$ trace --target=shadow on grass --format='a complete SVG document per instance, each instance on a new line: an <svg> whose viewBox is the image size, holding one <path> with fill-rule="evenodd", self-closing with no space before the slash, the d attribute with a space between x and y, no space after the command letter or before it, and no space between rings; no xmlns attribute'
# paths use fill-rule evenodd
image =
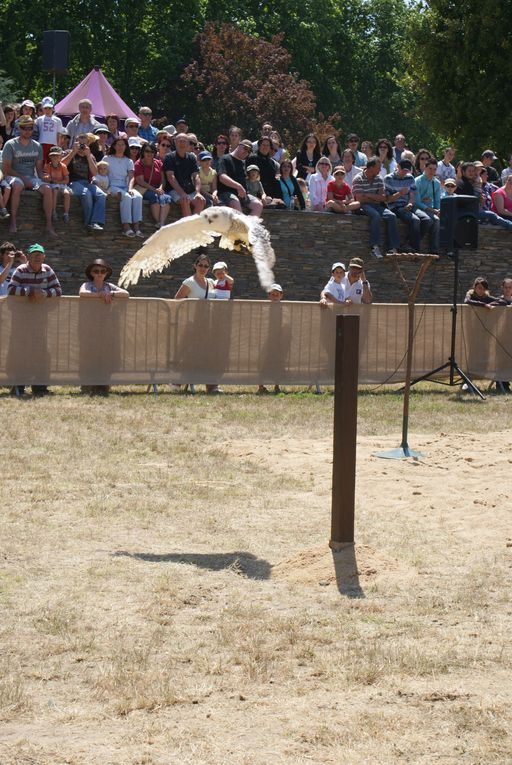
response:
<svg viewBox="0 0 512 765"><path fill-rule="evenodd" d="M271 567L269 562L248 552L238 551L231 553L204 554L196 553L180 553L158 554L139 552L117 551L112 556L117 557L128 557L151 563L181 563L215 571L230 569L248 578L261 580L270 579Z"/></svg>
<svg viewBox="0 0 512 765"><path fill-rule="evenodd" d="M356 557L354 544L346 544L337 549L331 550L337 587L340 594L352 599L357 599L366 597L359 580L359 572Z"/></svg>

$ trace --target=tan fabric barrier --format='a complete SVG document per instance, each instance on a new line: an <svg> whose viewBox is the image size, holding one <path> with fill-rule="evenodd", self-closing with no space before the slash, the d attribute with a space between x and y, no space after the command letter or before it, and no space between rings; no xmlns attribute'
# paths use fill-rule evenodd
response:
<svg viewBox="0 0 512 765"><path fill-rule="evenodd" d="M347 308L321 309L318 303L254 301L181 301L133 298L108 304L68 296L33 305L25 298L0 298L0 384L110 384L182 382L240 384L276 383L289 384L333 384L335 314L341 311L357 312L361 317L360 356L360 382L403 381L407 330L407 306L382 304ZM512 311L506 308L486 309L460 306L456 358L462 368L478 378L512 380ZM417 305L413 374L417 377L444 363L449 358L451 317L449 305Z"/></svg>

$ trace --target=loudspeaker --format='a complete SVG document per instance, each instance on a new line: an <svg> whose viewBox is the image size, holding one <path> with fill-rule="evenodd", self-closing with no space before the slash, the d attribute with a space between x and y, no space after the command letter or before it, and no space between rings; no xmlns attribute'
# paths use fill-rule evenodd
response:
<svg viewBox="0 0 512 765"><path fill-rule="evenodd" d="M478 223L479 201L475 196L455 195L445 197L441 200L440 211L440 249L451 251L455 249L478 249Z"/></svg>
<svg viewBox="0 0 512 765"><path fill-rule="evenodd" d="M69 65L69 49L70 35L69 31L57 30L43 31L42 54L42 70L58 73L66 73Z"/></svg>

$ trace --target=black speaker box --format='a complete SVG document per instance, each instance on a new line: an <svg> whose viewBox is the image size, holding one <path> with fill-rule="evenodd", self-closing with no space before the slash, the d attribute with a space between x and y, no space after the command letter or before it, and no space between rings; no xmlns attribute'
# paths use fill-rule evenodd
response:
<svg viewBox="0 0 512 765"><path fill-rule="evenodd" d="M42 70L58 73L66 73L69 65L69 52L70 32L61 30L51 30L43 32L42 55Z"/></svg>
<svg viewBox="0 0 512 765"><path fill-rule="evenodd" d="M442 250L465 249L478 249L478 223L479 201L477 197L455 194L441 199L440 220L440 246Z"/></svg>

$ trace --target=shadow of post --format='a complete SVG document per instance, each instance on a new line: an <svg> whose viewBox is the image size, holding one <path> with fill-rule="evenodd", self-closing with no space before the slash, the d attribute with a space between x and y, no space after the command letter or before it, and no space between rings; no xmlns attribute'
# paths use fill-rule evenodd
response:
<svg viewBox="0 0 512 765"><path fill-rule="evenodd" d="M348 543L344 544L338 543L331 550L336 581L338 589L341 594L353 599L364 598L365 594L359 582L359 574L355 552L355 547L353 543Z"/></svg>
<svg viewBox="0 0 512 765"><path fill-rule="evenodd" d="M113 552L113 557L127 557L151 563L163 563L167 562L187 564L214 571L218 571L230 569L250 579L264 580L270 578L271 566L269 562L245 551L237 551L230 553L204 554L196 553L178 553L158 554L139 552L121 551Z"/></svg>

